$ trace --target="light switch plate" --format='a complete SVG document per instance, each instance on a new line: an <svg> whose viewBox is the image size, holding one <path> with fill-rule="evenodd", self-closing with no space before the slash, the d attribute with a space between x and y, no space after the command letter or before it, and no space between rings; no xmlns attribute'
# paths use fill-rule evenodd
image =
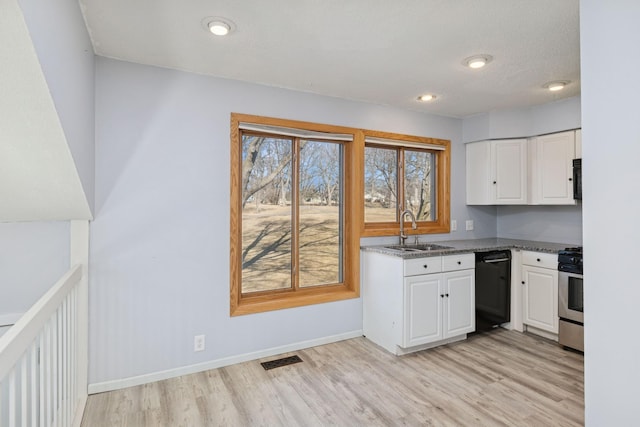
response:
<svg viewBox="0 0 640 427"><path fill-rule="evenodd" d="M472 220L467 220L466 223L466 231L472 231L474 228L474 221Z"/></svg>
<svg viewBox="0 0 640 427"><path fill-rule="evenodd" d="M456 231L457 229L457 221L455 220L451 220L451 225L450 227L451 231Z"/></svg>

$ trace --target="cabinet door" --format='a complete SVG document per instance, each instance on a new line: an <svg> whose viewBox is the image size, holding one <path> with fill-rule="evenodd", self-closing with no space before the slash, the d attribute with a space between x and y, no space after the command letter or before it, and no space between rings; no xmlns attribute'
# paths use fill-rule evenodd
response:
<svg viewBox="0 0 640 427"><path fill-rule="evenodd" d="M556 270L553 270L523 265L522 270L524 290L523 295L523 323L540 329L558 334L558 275Z"/></svg>
<svg viewBox="0 0 640 427"><path fill-rule="evenodd" d="M492 179L493 191L493 198L496 204L527 204L527 139L516 139L514 140L508 140L492 141L492 148L491 159L493 175Z"/></svg>
<svg viewBox="0 0 640 427"><path fill-rule="evenodd" d="M533 138L531 142L534 146L535 157L532 162L532 189L533 193L532 202L536 204L556 205L563 204L575 204L573 197L573 185L572 180L573 170L572 161L575 156L575 144L574 131L570 131Z"/></svg>
<svg viewBox="0 0 640 427"><path fill-rule="evenodd" d="M443 338L446 338L472 332L475 330L475 271L472 269L445 273L443 276L445 295L444 301L445 305L444 312L444 333Z"/></svg>
<svg viewBox="0 0 640 427"><path fill-rule="evenodd" d="M492 197L493 188L491 182L492 178L491 167L491 141L483 141L466 144L465 148L466 152L466 203L470 205L490 205L495 203Z"/></svg>
<svg viewBox="0 0 640 427"><path fill-rule="evenodd" d="M405 278L404 289L404 323L403 346L404 348L436 341L442 339L442 301L444 294L442 287L442 274L432 274L431 275L413 276Z"/></svg>

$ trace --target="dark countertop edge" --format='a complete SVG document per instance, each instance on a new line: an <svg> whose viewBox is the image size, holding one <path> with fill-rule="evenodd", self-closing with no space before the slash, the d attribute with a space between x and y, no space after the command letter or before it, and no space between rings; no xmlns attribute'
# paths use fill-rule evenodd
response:
<svg viewBox="0 0 640 427"><path fill-rule="evenodd" d="M420 258L465 253L512 249L557 254L560 250L577 245L574 244L558 243L513 239L499 238L486 238L484 239L478 239L429 242L439 245L451 247L447 249L419 252L410 252L408 253L386 248L385 246L391 246L394 244L367 246L361 246L361 250L379 253L405 259Z"/></svg>

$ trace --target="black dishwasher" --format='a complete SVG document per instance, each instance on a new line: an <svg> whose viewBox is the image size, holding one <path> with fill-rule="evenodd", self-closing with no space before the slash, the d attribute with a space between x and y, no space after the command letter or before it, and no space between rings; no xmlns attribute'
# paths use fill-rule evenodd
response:
<svg viewBox="0 0 640 427"><path fill-rule="evenodd" d="M511 254L510 250L501 250L476 253L475 280L476 326L477 332L490 330L496 326L510 321Z"/></svg>

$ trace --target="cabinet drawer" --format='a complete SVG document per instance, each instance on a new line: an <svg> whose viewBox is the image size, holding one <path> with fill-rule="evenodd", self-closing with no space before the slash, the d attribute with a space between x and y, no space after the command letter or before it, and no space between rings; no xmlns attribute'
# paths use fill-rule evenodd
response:
<svg viewBox="0 0 640 427"><path fill-rule="evenodd" d="M467 254L461 254L442 256L442 272L461 270L467 269L471 269L475 268L475 253L471 253Z"/></svg>
<svg viewBox="0 0 640 427"><path fill-rule="evenodd" d="M437 273L442 271L442 265L441 261L442 257L438 256L433 257L423 258L410 259L404 260L404 276L411 276L425 274Z"/></svg>
<svg viewBox="0 0 640 427"><path fill-rule="evenodd" d="M557 270L558 266L558 258L557 254L543 253L538 252L522 251L522 264Z"/></svg>

